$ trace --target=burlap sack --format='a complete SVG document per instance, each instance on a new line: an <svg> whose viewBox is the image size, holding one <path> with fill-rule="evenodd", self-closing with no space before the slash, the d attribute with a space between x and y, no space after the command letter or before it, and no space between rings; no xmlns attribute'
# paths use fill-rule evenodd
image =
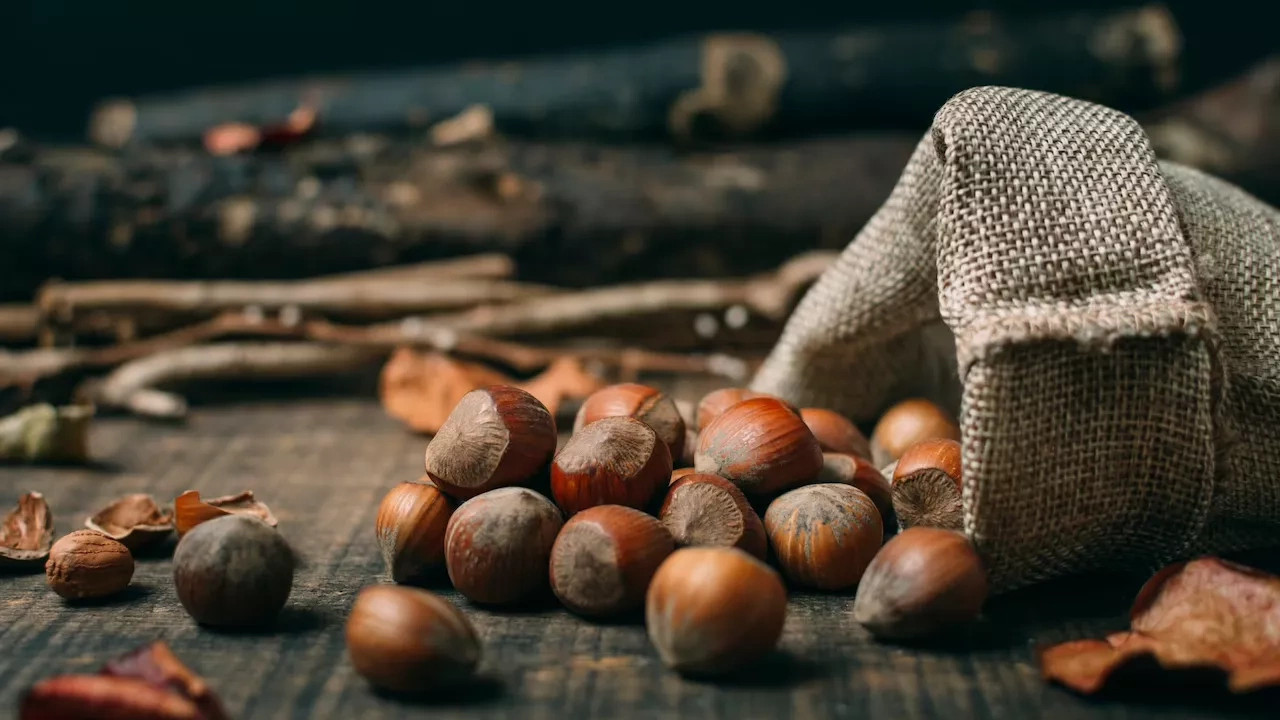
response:
<svg viewBox="0 0 1280 720"><path fill-rule="evenodd" d="M1227 183L1185 167L1156 161L1144 132L1129 116L1090 103L1026 90L986 87L963 92L942 107L886 203L801 302L752 386L800 404L831 407L860 420L873 420L892 402L914 394L934 397L958 410L963 437L965 527L987 559L995 589L1006 590L1058 575L1088 570L1148 568L1191 553L1228 551L1280 541L1280 213Z"/></svg>

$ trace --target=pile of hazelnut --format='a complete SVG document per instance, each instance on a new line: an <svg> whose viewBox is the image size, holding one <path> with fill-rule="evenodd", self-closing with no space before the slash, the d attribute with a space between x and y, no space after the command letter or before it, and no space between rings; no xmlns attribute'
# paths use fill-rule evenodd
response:
<svg viewBox="0 0 1280 720"><path fill-rule="evenodd" d="M482 649L467 617L444 598L414 587L443 572L458 592L479 607L502 608L527 604L551 594L573 614L597 620L643 614L648 636L665 664L683 674L716 675L740 668L772 651L780 639L787 607L787 587L857 592L852 618L880 639L917 638L946 630L977 617L987 596L987 573L962 528L959 430L943 410L921 399L896 405L880 419L870 441L846 418L829 410L795 407L782 399L738 388L714 391L697 404L694 433L672 399L653 387L628 383L604 388L586 399L576 417L572 436L558 453L555 419L536 398L513 386L493 386L472 391L460 401L426 450L425 477L393 488L380 505L375 534L387 568L396 584L363 589L351 610L345 634L355 669L377 688L408 692L464 677L477 667Z"/></svg>

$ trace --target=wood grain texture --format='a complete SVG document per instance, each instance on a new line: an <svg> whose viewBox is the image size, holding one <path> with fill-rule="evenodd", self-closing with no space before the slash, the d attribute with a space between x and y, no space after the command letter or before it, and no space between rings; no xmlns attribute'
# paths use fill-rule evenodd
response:
<svg viewBox="0 0 1280 720"><path fill-rule="evenodd" d="M482 681L453 695L418 704L374 694L352 670L341 635L345 616L360 587L387 581L372 532L379 500L395 483L421 475L423 440L406 433L369 400L339 398L198 408L187 427L152 426L128 419L98 419L90 443L102 469L0 468L0 500L7 504L29 488L45 493L56 515L59 536L82 525L84 518L110 500L128 492L150 492L169 500L188 488L215 496L252 488L280 519L280 530L305 553L309 564L299 572L285 614L274 630L253 635L217 633L195 627L178 605L171 582L170 546L140 558L130 594L109 604L68 606L45 587L43 575L0 576L0 715L10 712L23 688L51 674L94 671L108 658L159 637L214 686L236 718L399 718L462 715L480 718L696 717L1057 718L1185 718L1266 715L1267 700L1197 705L1088 702L1041 683L1033 658L1034 644L1091 636L1126 626L1125 612L1137 584L1069 582L1000 599L989 610L990 620L957 641L927 650L878 645L849 619L853 597L797 594L792 601L780 651L750 675L725 683L688 682L663 669L639 624L595 625L553 608L512 614L475 610L451 591L444 594L472 617L483 645Z"/></svg>

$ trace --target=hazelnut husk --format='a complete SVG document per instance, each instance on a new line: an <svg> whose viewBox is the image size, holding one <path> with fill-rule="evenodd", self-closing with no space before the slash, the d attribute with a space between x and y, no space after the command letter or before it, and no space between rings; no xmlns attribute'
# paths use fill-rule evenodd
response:
<svg viewBox="0 0 1280 720"><path fill-rule="evenodd" d="M136 493L123 496L86 520L86 528L100 533L120 542L131 551L136 551L158 542L174 531L174 515L161 508L152 496L144 493Z"/></svg>
<svg viewBox="0 0 1280 720"><path fill-rule="evenodd" d="M896 404L883 414L875 426L870 442L873 462L881 468L900 458L907 449L916 444L931 439L943 439L960 440L960 432L953 418L944 410L933 402L919 398L912 398Z"/></svg>
<svg viewBox="0 0 1280 720"><path fill-rule="evenodd" d="M892 484L893 502L899 525L904 529L916 526L938 527L957 531L963 529L963 507L961 457L961 446L955 441L947 439L925 441L913 446L904 453L895 466Z"/></svg>
<svg viewBox="0 0 1280 720"><path fill-rule="evenodd" d="M780 400L765 397L746 400L731 406L701 432L695 466L698 472L718 475L733 482L747 495L767 495L783 491L812 480L823 467L822 452L816 440L799 415Z"/></svg>
<svg viewBox="0 0 1280 720"><path fill-rule="evenodd" d="M767 558L767 539L763 523L742 492L732 483L716 475L694 473L681 477L672 484L662 505L659 517L679 546L706 546L737 547L760 559Z"/></svg>
<svg viewBox="0 0 1280 720"><path fill-rule="evenodd" d="M473 673L481 657L481 647L473 627L465 615L445 599L422 589L390 586L375 586L363 589L357 596L346 623L345 634L348 651L355 670L373 686L395 692L408 692L432 690L466 679Z"/></svg>
<svg viewBox="0 0 1280 720"><path fill-rule="evenodd" d="M526 484L547 466L557 447L557 432L553 416L539 400L524 390L509 385L494 385L468 392L454 408L426 449L425 468L428 476L438 488L456 500L465 500L497 488Z"/></svg>
<svg viewBox="0 0 1280 720"><path fill-rule="evenodd" d="M824 465L813 483L838 483L853 486L866 493L875 505L885 526L886 532L896 529L896 518L893 502L893 493L890 481L864 457L839 453L823 453Z"/></svg>
<svg viewBox="0 0 1280 720"><path fill-rule="evenodd" d="M43 495L37 491L21 495L15 508L6 517L0 529L0 569L35 569L46 563L54 542L54 526L52 513Z"/></svg>
<svg viewBox="0 0 1280 720"><path fill-rule="evenodd" d="M547 498L527 488L506 487L477 496L461 504L449 519L445 538L446 566L451 582L460 593L474 602L487 605L515 605L533 600L544 594L549 585L548 571L551 549L563 524L561 511Z"/></svg>
<svg viewBox="0 0 1280 720"><path fill-rule="evenodd" d="M401 483L388 492L380 504L376 520L376 537L385 566L393 581L400 583L414 583L429 580L445 567L445 536L447 525L454 511L454 503L432 483L424 478L416 482Z"/></svg>
<svg viewBox="0 0 1280 720"><path fill-rule="evenodd" d="M678 408L672 399L657 389L637 383L623 383L609 386L593 393L584 401L575 418L573 429L575 434L587 425L607 417L622 416L632 417L650 426L661 440L666 443L673 459L682 457L686 438L686 427Z"/></svg>
<svg viewBox="0 0 1280 720"><path fill-rule="evenodd" d="M793 405L771 395L742 388L723 388L709 393L702 397L696 408L696 417L697 427L699 431L706 429L721 414L730 407L746 400L764 397L778 399L799 416L800 410Z"/></svg>
<svg viewBox="0 0 1280 720"><path fill-rule="evenodd" d="M819 484L802 487L783 494L770 503L763 520L779 569L792 585L825 590L843 590L857 585L869 563L882 546L884 532L881 518L870 498L858 488L841 484Z"/></svg>
<svg viewBox="0 0 1280 720"><path fill-rule="evenodd" d="M988 578L980 558L969 539L961 533L937 528L913 527L904 531L888 542L868 567L857 592L853 610L853 618L880 639L916 639L942 632L966 623L978 617L989 592Z"/></svg>
<svg viewBox="0 0 1280 720"><path fill-rule="evenodd" d="M869 441L851 420L840 414L830 410L821 408L802 408L799 413L824 452L844 453L859 456L870 460L871 452Z"/></svg>
<svg viewBox="0 0 1280 720"><path fill-rule="evenodd" d="M573 435L553 461L551 473L551 490L557 504L569 515L600 505L613 504L639 509L647 508L659 491L669 485L672 469L672 459L668 447L647 424L630 417L608 417L587 425Z"/></svg>
<svg viewBox="0 0 1280 720"><path fill-rule="evenodd" d="M585 510L568 519L556 539L550 556L550 579L553 592L563 605L573 613L587 617L601 618L622 615L642 608L649 584L658 567L675 549L674 542L666 527L654 517L635 509L616 505L602 505Z"/></svg>
<svg viewBox="0 0 1280 720"><path fill-rule="evenodd" d="M229 515L243 515L256 518L273 528L277 526L277 522L267 505L256 500L253 492L247 490L238 494L218 497L202 500L198 491L190 490L180 495L174 502L174 523L179 539L200 523Z"/></svg>
<svg viewBox="0 0 1280 720"><path fill-rule="evenodd" d="M648 635L665 665L686 675L720 675L736 670L763 657L776 647L785 621L787 604L786 590L777 572L760 560L737 548L691 547L677 550L660 566L651 583L646 598L646 626Z"/></svg>
<svg viewBox="0 0 1280 720"><path fill-rule="evenodd" d="M123 544L96 531L80 530L71 533L58 540L51 548L46 566L46 577L49 587L58 595L69 600L99 599L122 592L130 583L135 567L132 555Z"/></svg>
<svg viewBox="0 0 1280 720"><path fill-rule="evenodd" d="M274 620L284 606L291 592L296 555L280 533L258 518L241 514L232 514L203 522L183 536L175 550L173 576L178 599L191 617L201 625L223 628L247 628L265 626Z"/></svg>

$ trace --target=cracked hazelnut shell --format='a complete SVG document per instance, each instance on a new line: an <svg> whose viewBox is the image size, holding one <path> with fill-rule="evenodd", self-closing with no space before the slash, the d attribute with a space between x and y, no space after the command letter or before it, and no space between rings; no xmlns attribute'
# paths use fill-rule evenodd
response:
<svg viewBox="0 0 1280 720"><path fill-rule="evenodd" d="M566 608L578 615L601 618L625 614L642 608L649 584L658 567L676 548L668 529L655 518L636 509L615 505L603 505L587 509L575 515L564 524L553 546L550 559L550 579L553 592Z"/></svg>
<svg viewBox="0 0 1280 720"><path fill-rule="evenodd" d="M829 590L843 590L857 585L870 562L882 546L884 532L881 518L870 498L857 488L841 484L817 484L795 489L776 498L767 509L764 522L777 563L784 576L795 586Z"/></svg>
<svg viewBox="0 0 1280 720"><path fill-rule="evenodd" d="M551 489L556 503L570 516L585 509L600 505L618 505L645 510L662 489L668 486L673 468L669 448L647 424L630 417L608 417L589 424L573 435L552 462Z"/></svg>
<svg viewBox="0 0 1280 720"><path fill-rule="evenodd" d="M682 457L686 439L686 429L684 421L674 401L664 393L652 387L635 383L622 383L606 387L591 394L583 403L576 416L573 431L577 433L587 425L607 417L622 416L632 417L650 426L667 446L673 459Z"/></svg>
<svg viewBox="0 0 1280 720"><path fill-rule="evenodd" d="M158 542L174 531L174 515L161 508L152 496L144 493L136 493L123 496L86 520L86 528L100 533L120 542L132 552Z"/></svg>
<svg viewBox="0 0 1280 720"><path fill-rule="evenodd" d="M229 515L243 515L256 518L273 528L277 526L277 522L267 505L256 500L253 492L248 490L232 495L202 499L199 492L191 490L180 495L174 502L174 523L179 539L200 523Z"/></svg>
<svg viewBox="0 0 1280 720"><path fill-rule="evenodd" d="M730 407L701 432L695 466L698 472L718 475L734 483L747 495L767 495L783 491L812 480L823 467L822 452L815 438L798 414L780 400L765 397L745 400Z"/></svg>
<svg viewBox="0 0 1280 720"><path fill-rule="evenodd" d="M44 565L54 544L54 525L52 513L43 495L37 491L21 495L16 506L6 517L0 529L0 569L34 569Z"/></svg>

